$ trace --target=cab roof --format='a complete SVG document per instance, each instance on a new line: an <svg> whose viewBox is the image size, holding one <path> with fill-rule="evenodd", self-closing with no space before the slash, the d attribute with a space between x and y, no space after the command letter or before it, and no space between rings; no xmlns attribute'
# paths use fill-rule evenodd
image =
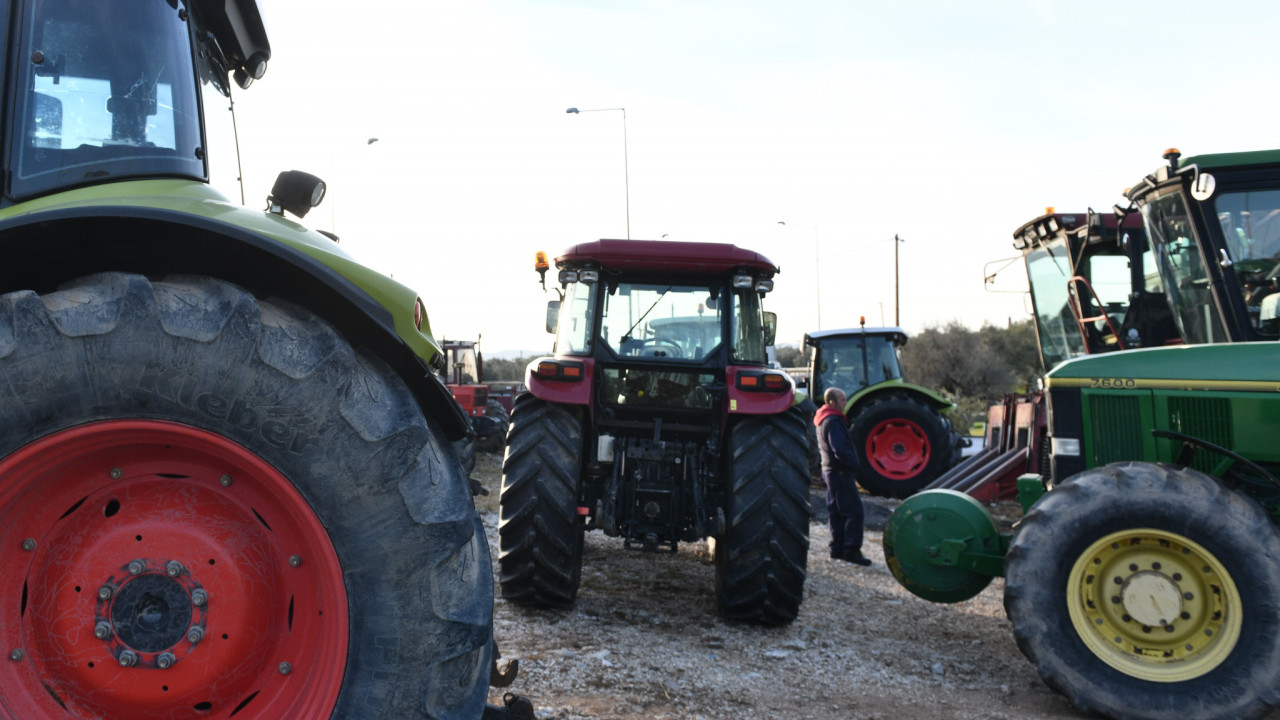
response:
<svg viewBox="0 0 1280 720"><path fill-rule="evenodd" d="M821 330L805 333L805 344L814 344L810 341L818 341L832 337L855 335L889 336L894 343L901 345L907 342L908 337L902 327L865 327Z"/></svg>
<svg viewBox="0 0 1280 720"><path fill-rule="evenodd" d="M561 252L555 259L556 268L592 264L611 269L647 271L662 271L693 274L719 274L741 268L755 270L758 275L768 277L780 272L779 268L763 255L731 244L704 242L687 242L642 240L601 239L575 245Z"/></svg>

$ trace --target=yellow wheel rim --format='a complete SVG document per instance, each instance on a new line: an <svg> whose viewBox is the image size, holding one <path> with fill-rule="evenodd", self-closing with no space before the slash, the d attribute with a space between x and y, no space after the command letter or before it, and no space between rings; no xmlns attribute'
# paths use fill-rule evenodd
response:
<svg viewBox="0 0 1280 720"><path fill-rule="evenodd" d="M1126 675L1154 682L1179 682L1202 676L1220 665L1230 655L1241 635L1242 601L1233 579L1214 555L1195 542L1174 533L1144 528L1112 533L1092 544L1076 561L1067 580L1067 604L1072 623L1079 637L1098 658Z"/></svg>

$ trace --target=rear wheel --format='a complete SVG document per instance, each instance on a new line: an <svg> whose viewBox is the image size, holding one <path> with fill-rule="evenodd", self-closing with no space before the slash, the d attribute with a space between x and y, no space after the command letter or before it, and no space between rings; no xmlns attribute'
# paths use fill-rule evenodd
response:
<svg viewBox="0 0 1280 720"><path fill-rule="evenodd" d="M1082 711L1114 717L1175 718L1250 718L1264 715L1277 699L1275 690L1280 680L1280 570L1271 558L1280 557L1280 537L1263 510L1252 501L1194 470L1142 463L1119 463L1085 472L1047 494L1021 522L1006 559L1006 607L1018 643L1046 683L1068 697Z"/></svg>
<svg viewBox="0 0 1280 720"><path fill-rule="evenodd" d="M459 470L439 431L426 420L405 385L380 363L356 353L329 326L300 308L257 299L232 285L202 277L173 278L153 284L138 275L94 275L43 297L25 291L0 297L0 376L6 389L0 415L0 574L10 580L0 595L0 642L9 660L0 665L0 718L47 720L75 717L192 718L476 717L484 706L491 655L491 590L487 548Z"/></svg>
<svg viewBox="0 0 1280 720"><path fill-rule="evenodd" d="M580 581L584 530L577 509L582 443L581 421L573 408L540 400L529 393L518 397L512 410L512 420L503 467L499 529L499 577L503 598L519 604L565 608L574 602Z"/></svg>
<svg viewBox="0 0 1280 720"><path fill-rule="evenodd" d="M716 594L721 614L728 620L742 620L774 625L789 623L797 617L806 577L809 534L809 497L804 419L798 410L794 409L774 416L743 416L731 432L730 487L725 530L716 540L714 549Z"/></svg>
<svg viewBox="0 0 1280 720"><path fill-rule="evenodd" d="M858 483L872 495L899 498L905 498L927 485L949 468L956 449L949 423L926 405L910 397L894 393L874 397L861 406L850 418L852 441L860 456L860 467L857 475Z"/></svg>

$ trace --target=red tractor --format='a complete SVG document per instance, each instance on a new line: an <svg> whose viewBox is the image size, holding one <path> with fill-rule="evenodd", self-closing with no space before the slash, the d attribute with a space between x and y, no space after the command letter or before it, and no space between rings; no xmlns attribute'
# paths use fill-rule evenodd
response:
<svg viewBox="0 0 1280 720"><path fill-rule="evenodd" d="M466 448L459 448L465 466L474 465L474 453L476 449L491 452L499 450L504 443L510 414L497 400L490 397L490 387L483 380L483 361L478 341L456 341L444 340L441 344L446 356L445 381L451 393L469 419L475 437L474 444Z"/></svg>
<svg viewBox="0 0 1280 720"><path fill-rule="evenodd" d="M528 391L515 401L504 463L499 532L500 591L511 602L541 606L568 606L575 600L579 585L585 531L592 529L623 539L626 549L675 552L678 543L710 538L713 547L717 603L725 619L784 624L795 619L802 599L808 547L809 501L805 423L793 406L794 384L787 374L766 367L766 350L776 330L776 316L761 309L779 268L758 253L727 244L618 240L602 240L576 245L555 257L561 299L549 302L547 329L557 334L554 355L532 361L525 374ZM538 268L544 279L549 266L540 252Z"/></svg>

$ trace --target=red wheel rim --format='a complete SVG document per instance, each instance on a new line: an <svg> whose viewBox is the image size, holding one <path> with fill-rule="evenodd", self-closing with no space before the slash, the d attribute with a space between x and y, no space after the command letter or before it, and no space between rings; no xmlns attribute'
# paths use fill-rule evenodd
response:
<svg viewBox="0 0 1280 720"><path fill-rule="evenodd" d="M866 440L866 456L873 468L881 475L895 481L909 480L920 474L926 467L930 454L930 443L922 428L913 422L898 417L880 422L873 427Z"/></svg>
<svg viewBox="0 0 1280 720"><path fill-rule="evenodd" d="M149 719L170 718L330 718L345 670L348 634L347 601L341 568L329 537L307 502L284 476L246 449L215 434L184 425L157 421L104 421L65 430L28 445L0 462L0 574L7 581L0 595L0 718L47 720L73 717Z"/></svg>

